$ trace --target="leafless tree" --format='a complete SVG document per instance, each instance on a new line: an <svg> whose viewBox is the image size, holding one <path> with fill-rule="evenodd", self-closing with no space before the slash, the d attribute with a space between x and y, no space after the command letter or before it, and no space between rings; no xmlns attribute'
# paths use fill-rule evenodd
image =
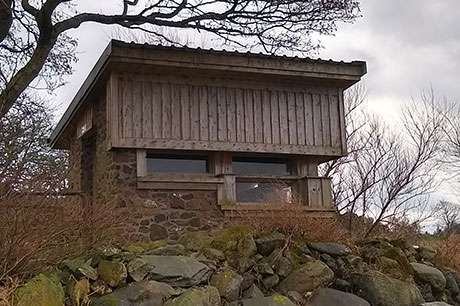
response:
<svg viewBox="0 0 460 306"><path fill-rule="evenodd" d="M315 0L309 1L295 0L116 0L103 2L106 13L98 13L78 11L75 5L77 1L67 0L0 0L0 60L2 64L0 74L0 117L4 116L27 87L35 80L51 83L52 87L62 84L60 76L70 73L75 54L76 41L67 34L69 30L77 28L84 23L92 22L109 25L116 25L131 29L139 29L154 36L163 37L162 29L167 28L208 32L221 39L222 43L230 44L251 49L259 45L266 52L272 53L283 50L308 52L318 47L319 41L312 39L312 33L328 35L334 33L338 21L351 22L359 16L359 2L355 0ZM112 12L117 3L121 6L119 11Z"/></svg>
<svg viewBox="0 0 460 306"><path fill-rule="evenodd" d="M438 203L436 207L437 216L440 222L440 228L443 233L450 234L454 229L460 225L460 206L459 204L443 200Z"/></svg>
<svg viewBox="0 0 460 306"><path fill-rule="evenodd" d="M67 167L67 158L65 153L50 150L47 141L53 122L50 110L43 105L47 104L35 99L30 99L26 96L22 96L7 115L0 119L0 198L8 196L10 192L36 192L55 191L63 186Z"/></svg>
<svg viewBox="0 0 460 306"><path fill-rule="evenodd" d="M385 125L379 117L370 116L368 112L362 111L364 98L362 89L354 90L346 100L347 105L347 139L350 153L347 157L327 165L324 170L326 175L332 175L334 179L334 198L338 211L349 216L348 227L352 227L353 216L372 218L370 224L364 236L368 236L381 224L391 226L395 220L406 219L417 211L427 212L426 207L430 204L427 197L437 184L436 176L441 169L437 159L439 155L443 137L443 129L445 122L445 115L439 111L435 94L422 94L419 99L415 99L403 109L398 132L393 131L389 126Z"/></svg>

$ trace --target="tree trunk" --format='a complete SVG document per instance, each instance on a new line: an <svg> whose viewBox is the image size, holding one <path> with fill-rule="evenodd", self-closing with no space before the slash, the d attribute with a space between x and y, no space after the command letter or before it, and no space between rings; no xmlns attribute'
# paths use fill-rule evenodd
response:
<svg viewBox="0 0 460 306"><path fill-rule="evenodd" d="M5 39L8 34L11 27L13 18L12 13L12 0L0 0L0 42L1 42Z"/></svg>
<svg viewBox="0 0 460 306"><path fill-rule="evenodd" d="M39 74L46 61L49 54L55 43L56 39L48 39L46 40L40 40L32 56L25 66L21 68L7 84L5 88L0 95L0 118L4 116L14 104L19 97L27 88L30 84Z"/></svg>

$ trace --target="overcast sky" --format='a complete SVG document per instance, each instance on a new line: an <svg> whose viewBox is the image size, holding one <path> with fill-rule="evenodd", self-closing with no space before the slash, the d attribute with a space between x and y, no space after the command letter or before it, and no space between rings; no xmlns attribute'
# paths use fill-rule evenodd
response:
<svg viewBox="0 0 460 306"><path fill-rule="evenodd" d="M341 24L335 36L321 39L325 48L319 51L318 57L339 60L365 60L368 65L368 74L364 79L368 89L370 107L389 118L396 116L398 107L422 90L432 86L440 96L445 96L453 100L460 100L459 72L460 64L460 0L454 0L368 0L361 3L363 17L352 24ZM68 79L68 84L59 90L55 99L61 113L70 102L83 81L109 41L114 29L93 24L86 24L72 33L79 39L79 61L75 66L75 74ZM88 6L97 10L93 1L82 0L81 6Z"/></svg>

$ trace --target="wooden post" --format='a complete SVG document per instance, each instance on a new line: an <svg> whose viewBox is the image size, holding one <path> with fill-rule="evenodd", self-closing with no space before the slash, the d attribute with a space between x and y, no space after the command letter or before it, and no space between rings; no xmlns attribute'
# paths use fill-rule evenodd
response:
<svg viewBox="0 0 460 306"><path fill-rule="evenodd" d="M146 150L140 149L139 149L137 151L137 177L143 177L147 176L147 167Z"/></svg>
<svg viewBox="0 0 460 306"><path fill-rule="evenodd" d="M218 197L218 204L222 205L226 203L236 203L236 183L235 176L232 169L232 154L229 152L216 152L213 156L213 170L215 175L223 178L225 182L218 187L217 195Z"/></svg>

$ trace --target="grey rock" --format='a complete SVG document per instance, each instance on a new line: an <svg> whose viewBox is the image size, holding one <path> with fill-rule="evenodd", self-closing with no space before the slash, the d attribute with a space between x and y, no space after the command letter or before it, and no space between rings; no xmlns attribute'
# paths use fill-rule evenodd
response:
<svg viewBox="0 0 460 306"><path fill-rule="evenodd" d="M225 259L225 255L222 251L212 248L205 248L202 250L202 254L209 259L219 261L224 261Z"/></svg>
<svg viewBox="0 0 460 306"><path fill-rule="evenodd" d="M128 263L128 274L136 281L140 281L145 279L161 281L165 282L173 286L189 287L203 283L209 278L211 271L209 267L193 258L181 256L169 256L143 255L133 260Z"/></svg>
<svg viewBox="0 0 460 306"><path fill-rule="evenodd" d="M257 285L253 284L248 289L243 292L242 297L246 299L253 298L259 298L264 297L264 295Z"/></svg>
<svg viewBox="0 0 460 306"><path fill-rule="evenodd" d="M351 278L352 284L362 298L363 298L369 302L374 306L414 306L424 302L423 298L417 287L413 284L392 278L378 271L370 271L363 273L352 273Z"/></svg>
<svg viewBox="0 0 460 306"><path fill-rule="evenodd" d="M355 306L371 306L368 302L361 298L355 295L332 289L328 288L321 288L315 292L313 296L307 305L310 306Z"/></svg>
<svg viewBox="0 0 460 306"><path fill-rule="evenodd" d="M91 266L92 260L90 259L86 259L82 257L79 257L79 258L64 260L61 264L64 268L69 270L73 273L78 276L83 276L89 279L94 281L98 278L98 274L96 269Z"/></svg>
<svg viewBox="0 0 460 306"><path fill-rule="evenodd" d="M275 266L275 270L278 275L283 278L287 277L292 271L293 269L292 261L285 257L280 257L276 263Z"/></svg>
<svg viewBox="0 0 460 306"><path fill-rule="evenodd" d="M218 290L215 287L210 286L202 288L192 288L188 290L179 296L175 298L169 300L163 305L168 306L220 306L221 302Z"/></svg>
<svg viewBox="0 0 460 306"><path fill-rule="evenodd" d="M430 284L433 289L439 292L443 290L446 286L446 279L441 271L433 267L424 264L416 263L409 264L412 266L415 272L416 278L420 281Z"/></svg>
<svg viewBox="0 0 460 306"><path fill-rule="evenodd" d="M115 290L113 293L94 299L91 305L98 306L110 306L114 305L119 306L163 306L165 301L172 296L177 294L178 292L170 286L164 283L153 281L142 281L129 284L128 286Z"/></svg>
<svg viewBox="0 0 460 306"><path fill-rule="evenodd" d="M163 247L161 247L145 252L145 254L152 255L172 256L176 256L183 255L186 253L186 249L183 245L179 244L176 244L172 245L167 245Z"/></svg>
<svg viewBox="0 0 460 306"><path fill-rule="evenodd" d="M220 296L227 301L233 301L238 299L241 289L241 285L243 281L243 277L235 272L230 270L225 270L220 272L216 273L211 277L210 284L218 289Z"/></svg>
<svg viewBox="0 0 460 306"><path fill-rule="evenodd" d="M453 306L450 304L448 304L444 302L432 302L428 303L423 303L419 305L421 306Z"/></svg>
<svg viewBox="0 0 460 306"><path fill-rule="evenodd" d="M446 281L446 288L451 292L453 296L460 294L460 289L458 285L456 280L456 276L454 272L447 272L443 275L445 275Z"/></svg>
<svg viewBox="0 0 460 306"><path fill-rule="evenodd" d="M317 251L321 253L325 253L332 256L344 256L348 255L352 253L350 248L342 244L330 242L318 242L314 243L309 243L308 246L312 249Z"/></svg>
<svg viewBox="0 0 460 306"><path fill-rule="evenodd" d="M417 250L419 259L422 260L432 261L436 255L436 251L430 247L420 246Z"/></svg>
<svg viewBox="0 0 460 306"><path fill-rule="evenodd" d="M305 300L304 296L303 296L299 293L295 291L291 291L287 292L286 296L292 301L296 304L299 305L304 305L306 304L306 300Z"/></svg>
<svg viewBox="0 0 460 306"><path fill-rule="evenodd" d="M260 274L263 275L273 275L274 273L274 271L271 265L268 261L260 261L255 267L256 271Z"/></svg>
<svg viewBox="0 0 460 306"><path fill-rule="evenodd" d="M263 278L262 282L264 286L264 288L268 290L273 288L278 284L280 280L278 275L275 274L264 278Z"/></svg>
<svg viewBox="0 0 460 306"><path fill-rule="evenodd" d="M315 261L308 262L304 264L294 271L279 284L278 288L282 293L286 293L290 291L296 291L304 295L307 292L312 291L318 288L326 285L333 281L334 276L334 272L325 264L318 260L313 260Z"/></svg>
<svg viewBox="0 0 460 306"><path fill-rule="evenodd" d="M280 248L284 246L286 238L284 234L277 232L273 232L268 235L263 236L256 239L255 240L255 241L257 247L257 251L261 254L265 256L267 256L273 252L276 248Z"/></svg>
<svg viewBox="0 0 460 306"><path fill-rule="evenodd" d="M243 300L238 303L234 303L229 306L235 306L239 305L244 306L295 306L295 305L288 297L281 295L275 295L267 297L262 297L247 299Z"/></svg>

